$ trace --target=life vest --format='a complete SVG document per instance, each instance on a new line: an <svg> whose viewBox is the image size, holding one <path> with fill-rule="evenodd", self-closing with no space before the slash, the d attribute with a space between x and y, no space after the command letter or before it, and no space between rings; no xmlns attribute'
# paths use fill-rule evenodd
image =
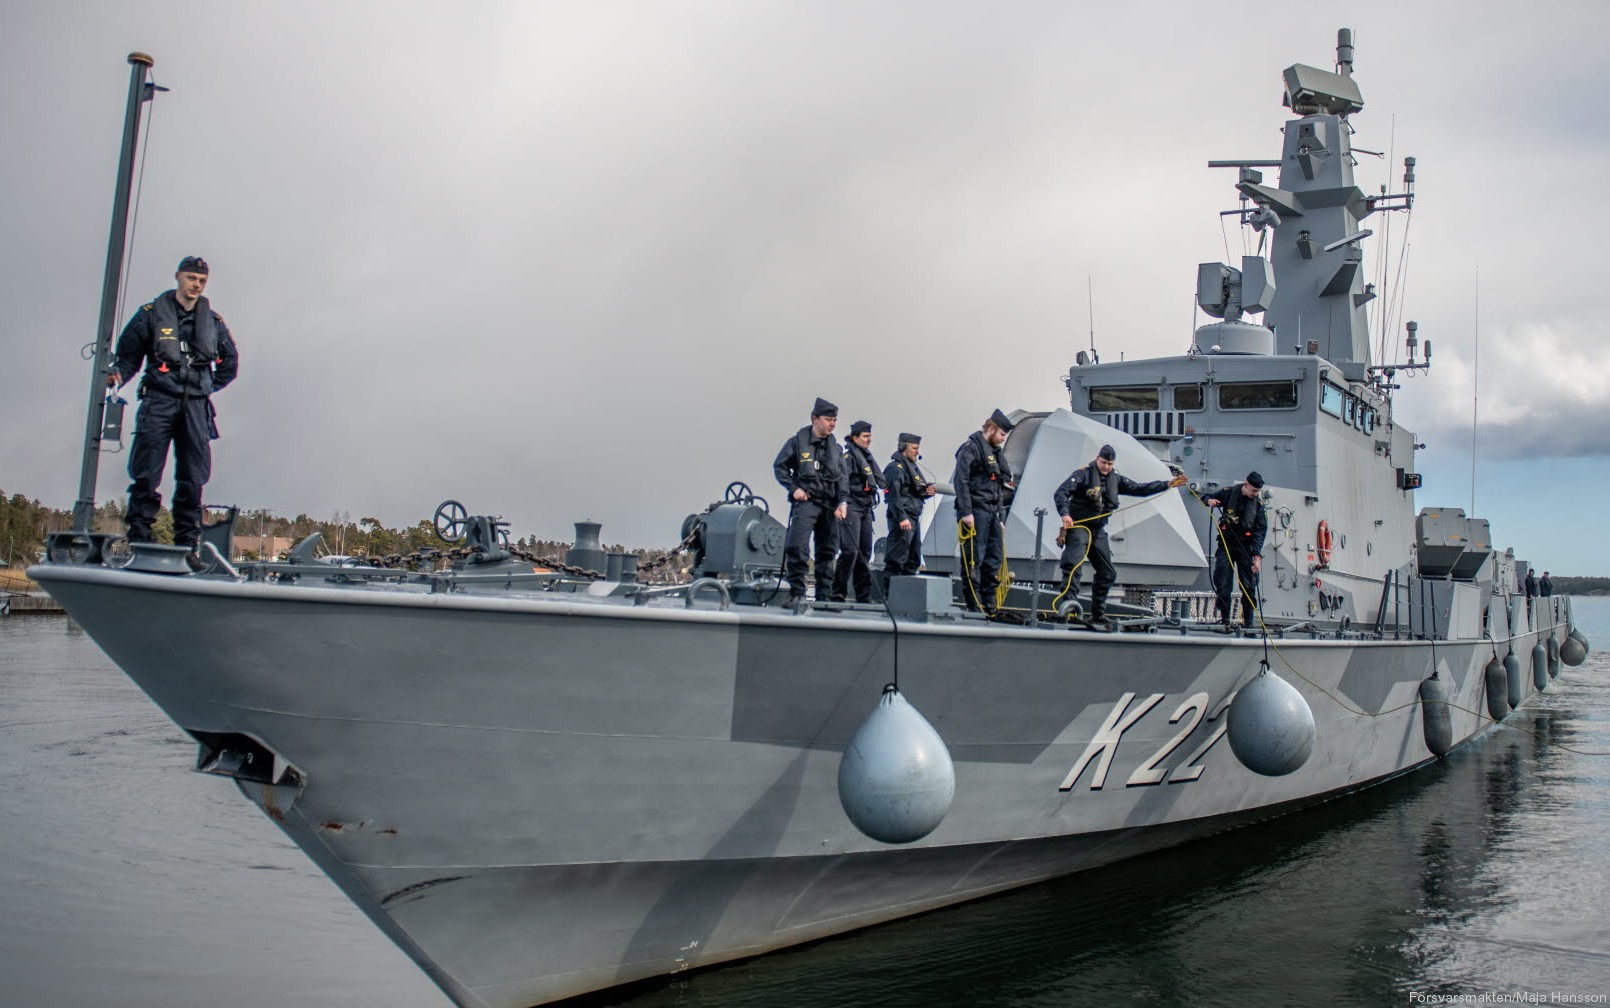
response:
<svg viewBox="0 0 1610 1008"><path fill-rule="evenodd" d="M986 466L989 480L997 482L1003 482L1010 479L1010 474L996 455L996 451L987 441L981 432L973 432L969 439L974 443L980 458Z"/></svg>
<svg viewBox="0 0 1610 1008"><path fill-rule="evenodd" d="M1080 513L1073 516L1086 518L1111 513L1119 508L1119 475L1116 467L1107 475L1102 474L1093 461L1074 475L1073 480L1076 491L1069 500L1070 515L1077 509ZM1102 499L1099 505L1089 498L1087 491L1094 487L1099 487Z"/></svg>
<svg viewBox="0 0 1610 1008"><path fill-rule="evenodd" d="M1220 528L1229 544L1244 553L1250 553L1262 504L1261 500L1256 496L1249 498L1242 491L1243 484L1239 483L1231 486L1224 494L1229 498L1224 504ZM1321 533L1328 535L1328 526L1321 522ZM1324 556L1328 561L1329 552L1328 545Z"/></svg>
<svg viewBox="0 0 1610 1008"><path fill-rule="evenodd" d="M817 449L811 426L806 426L797 433L795 439L794 477L797 483L813 496L837 496L833 489L839 480L844 457L834 449L831 438L826 438L823 451Z"/></svg>
<svg viewBox="0 0 1610 1008"><path fill-rule="evenodd" d="M878 490L886 489L887 484L869 453L853 442L847 440L844 458L852 474L856 475L861 484L859 489L863 493L873 493Z"/></svg>
<svg viewBox="0 0 1610 1008"><path fill-rule="evenodd" d="M166 371L181 367L210 368L218 358L218 344L214 317L207 299L199 297L192 310L193 324L188 340L181 340L181 318L178 302L171 291L159 297L149 306L153 314L150 323L154 345L149 349L150 355L158 361L159 370Z"/></svg>
<svg viewBox="0 0 1610 1008"><path fill-rule="evenodd" d="M891 460L906 477L906 486L901 490L904 494L921 499L926 496L927 490L930 485L919 473L915 464L898 451L891 456Z"/></svg>

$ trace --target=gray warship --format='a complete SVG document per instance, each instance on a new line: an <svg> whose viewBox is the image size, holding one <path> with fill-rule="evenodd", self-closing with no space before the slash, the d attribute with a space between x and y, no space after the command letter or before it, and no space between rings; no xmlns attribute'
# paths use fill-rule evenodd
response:
<svg viewBox="0 0 1610 1008"><path fill-rule="evenodd" d="M1212 317L1181 357L1103 363L1083 353L1067 373L1067 407L1016 413L1007 455L1020 480L1007 525L1010 624L958 606L954 511L945 499L926 516L927 576L891 578L883 605L791 603L780 575L784 526L741 484L683 526L697 560L687 584L649 585L583 525L564 565L542 569L510 546L500 521L445 502L435 526L455 547L419 571L370 562L322 563L306 541L285 561L230 565L226 525L209 532L210 571L194 573L180 548L139 544L123 563L105 536L81 530L52 537L47 561L29 571L199 748L197 770L230 778L459 1006L517 1008L761 954L1096 867L1302 808L1422 767L1490 729L1587 651L1565 598L1525 599L1526 562L1493 545L1487 522L1453 507L1415 508L1417 438L1394 418L1394 394L1432 359L1410 322L1403 364L1372 363L1361 221L1414 204L1412 158L1401 194L1366 195L1353 181L1352 118L1364 107L1344 29L1334 71L1297 64L1284 71L1285 143L1279 159L1211 163L1235 175L1236 217L1266 239L1271 256L1198 266L1198 303ZM1058 596L1055 531L1042 520L1055 486L1109 441L1138 481L1184 471L1192 490L1126 502L1109 527L1125 596L1109 633L1070 620L1078 606ZM1231 632L1213 620L1205 579L1214 526L1200 500L1256 467L1271 523L1256 628Z"/></svg>

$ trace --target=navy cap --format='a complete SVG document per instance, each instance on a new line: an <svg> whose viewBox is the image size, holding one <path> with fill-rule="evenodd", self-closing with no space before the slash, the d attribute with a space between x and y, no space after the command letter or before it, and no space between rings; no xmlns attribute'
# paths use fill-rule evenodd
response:
<svg viewBox="0 0 1610 1008"><path fill-rule="evenodd" d="M851 425L850 436L854 437L864 433L869 433L872 429L872 425L868 422L864 420L858 420Z"/></svg>
<svg viewBox="0 0 1610 1008"><path fill-rule="evenodd" d="M1263 488L1265 484L1264 478L1256 471L1252 471L1247 474L1245 482L1257 489Z"/></svg>
<svg viewBox="0 0 1610 1008"><path fill-rule="evenodd" d="M1115 461L1116 457L1115 449L1109 444L1104 444L1098 452L1098 457L1110 461Z"/></svg>
<svg viewBox="0 0 1610 1008"><path fill-rule="evenodd" d="M838 407L834 404L822 398L818 397L815 401L811 414L813 417L820 416L837 418L838 413Z"/></svg>
<svg viewBox="0 0 1610 1008"><path fill-rule="evenodd" d="M988 421L994 423L1001 431L1009 433L1013 428L1013 424L1001 410L995 409Z"/></svg>
<svg viewBox="0 0 1610 1008"><path fill-rule="evenodd" d="M922 440L920 436L914 434L902 432L898 435L898 440L901 445L920 445Z"/></svg>
<svg viewBox="0 0 1610 1008"><path fill-rule="evenodd" d="M180 262L175 273L182 273L186 272L201 275L209 275L209 264L199 256L186 256Z"/></svg>

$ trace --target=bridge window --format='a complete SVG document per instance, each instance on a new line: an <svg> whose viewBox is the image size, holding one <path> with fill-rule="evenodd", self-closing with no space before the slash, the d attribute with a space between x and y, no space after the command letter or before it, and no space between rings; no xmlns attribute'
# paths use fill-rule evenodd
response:
<svg viewBox="0 0 1610 1008"><path fill-rule="evenodd" d="M1160 390L1154 386L1145 387L1121 387L1091 388L1089 394L1089 408L1092 413L1150 410L1154 411L1160 409Z"/></svg>
<svg viewBox="0 0 1610 1008"><path fill-rule="evenodd" d="M1198 384L1182 385L1173 387L1173 409L1178 410L1202 410L1204 406L1203 386Z"/></svg>
<svg viewBox="0 0 1610 1008"><path fill-rule="evenodd" d="M1342 390L1328 383L1321 383L1321 390L1320 409L1336 417L1341 417L1344 394Z"/></svg>
<svg viewBox="0 0 1610 1008"><path fill-rule="evenodd" d="M1225 410L1285 409L1295 408L1298 402L1296 381L1276 381L1270 382L1228 383L1219 386L1219 407Z"/></svg>

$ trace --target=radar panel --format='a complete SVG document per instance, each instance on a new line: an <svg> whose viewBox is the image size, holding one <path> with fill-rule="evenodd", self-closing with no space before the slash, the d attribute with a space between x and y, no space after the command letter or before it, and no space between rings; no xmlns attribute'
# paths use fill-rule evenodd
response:
<svg viewBox="0 0 1610 1008"><path fill-rule="evenodd" d="M1297 114L1303 116L1324 113L1345 116L1362 110L1364 104L1358 85L1349 77L1301 64L1295 64L1284 71L1285 93L1283 102Z"/></svg>

